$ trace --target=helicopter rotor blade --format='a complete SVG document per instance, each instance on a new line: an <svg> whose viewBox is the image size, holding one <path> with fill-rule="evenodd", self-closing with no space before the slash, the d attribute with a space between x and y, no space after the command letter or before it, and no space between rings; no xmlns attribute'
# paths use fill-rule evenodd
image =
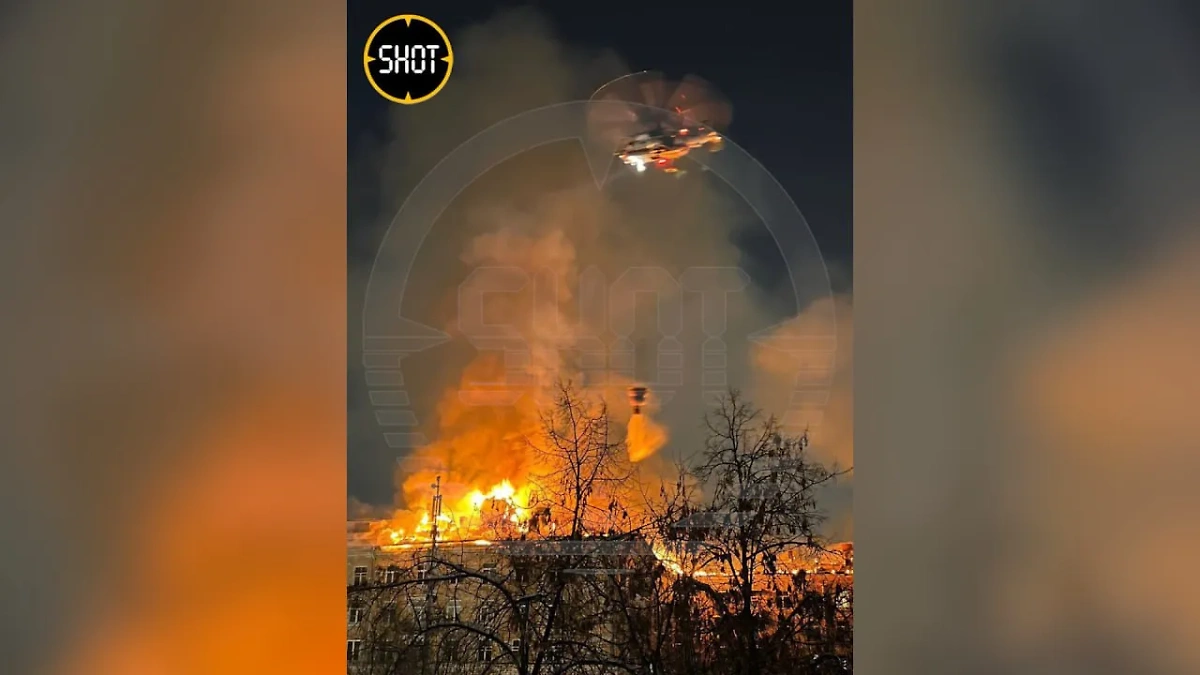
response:
<svg viewBox="0 0 1200 675"><path fill-rule="evenodd" d="M688 75L676 86L667 102L667 107L677 113L690 123L700 123L719 131L725 131L732 119L732 105L712 84L696 76Z"/></svg>

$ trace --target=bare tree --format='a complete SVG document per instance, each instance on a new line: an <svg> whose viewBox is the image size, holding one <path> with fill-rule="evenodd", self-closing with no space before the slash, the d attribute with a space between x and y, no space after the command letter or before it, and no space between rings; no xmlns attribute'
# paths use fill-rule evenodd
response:
<svg viewBox="0 0 1200 675"><path fill-rule="evenodd" d="M807 434L795 438L784 434L777 419L762 414L732 390L706 418L708 436L705 448L690 470L705 495L677 525L676 549L694 570L675 589L686 595L693 625L687 635L706 636L699 644L687 644L681 653L699 656L713 672L763 675L798 672L802 665L831 645L815 645L836 628L818 597L826 592L805 569L815 553L826 551L816 532L824 517L818 503L819 490L838 475L809 456Z"/></svg>
<svg viewBox="0 0 1200 675"><path fill-rule="evenodd" d="M559 382L553 404L541 413L541 434L528 441L546 470L533 477L540 501L535 524L540 530L550 525L557 536L573 539L615 532L630 525L629 509L622 502L632 470L628 462L624 444L615 432L606 403L592 400L580 394L570 382Z"/></svg>

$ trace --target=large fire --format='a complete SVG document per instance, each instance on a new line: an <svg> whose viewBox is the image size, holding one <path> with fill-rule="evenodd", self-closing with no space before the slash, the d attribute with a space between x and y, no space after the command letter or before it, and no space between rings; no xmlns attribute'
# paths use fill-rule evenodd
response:
<svg viewBox="0 0 1200 675"><path fill-rule="evenodd" d="M501 325L511 353L482 350L444 392L437 407L436 440L405 458L398 471L398 487L404 508L378 533L382 544L427 541L436 530L438 538L464 540L562 535L561 509L572 509L539 479L563 469L546 449L555 443L546 437L545 414L561 401L560 385L570 381L588 414L604 416L603 435L620 448L620 463L645 465L667 442L667 431L652 419L656 409L652 393L616 373L585 377L567 355L605 349L597 337L608 325L589 325L588 313L579 306L579 273L574 245L556 223L589 217L596 210L580 195L570 194L559 200L550 200L532 214L508 214L508 219L517 225L473 238L462 258L471 267L524 271L531 281L521 292L495 293L495 279L484 274L467 276L457 293L483 306L466 314L455 329L468 341ZM602 512L615 498L611 495L589 494L591 511ZM441 496L440 515L431 523L435 481ZM632 387L639 391L635 402L626 404Z"/></svg>
<svg viewBox="0 0 1200 675"><path fill-rule="evenodd" d="M509 480L502 480L486 490L472 489L458 497L448 506L443 506L436 520L438 538L461 541L480 536L490 527L490 534L510 535L527 533L533 521L530 506L533 502L532 487L527 484L518 490ZM383 545L430 541L434 535L434 522L430 511L426 510L417 516L416 511L398 514L396 518L379 528L377 539ZM406 527L402 524L406 516L415 522Z"/></svg>
<svg viewBox="0 0 1200 675"><path fill-rule="evenodd" d="M408 509L397 512L390 523L380 531L380 543L429 541L435 530L439 539L468 540L481 538L500 539L528 536L554 536L563 533L561 521L572 508L572 499L556 493L557 476L564 471L563 459L544 449L553 442L546 438L537 415L520 404L507 411L488 408L456 409L453 415L442 417L449 441L438 442L420 451L400 468L401 488ZM614 446L612 463L632 472L636 464L650 458L666 438L665 432L644 414L634 415L626 433L627 442ZM622 500L617 493L631 487L627 485L615 485L606 491L588 494L583 500L592 514L608 513L615 518L618 502L622 516L628 518L634 500ZM440 495L436 524L432 516L435 494ZM619 421L604 422L613 427L613 436L620 434Z"/></svg>

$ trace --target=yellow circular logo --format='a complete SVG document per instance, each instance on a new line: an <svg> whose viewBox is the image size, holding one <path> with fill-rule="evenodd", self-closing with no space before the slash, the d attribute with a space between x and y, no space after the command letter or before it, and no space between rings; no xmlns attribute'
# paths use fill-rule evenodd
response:
<svg viewBox="0 0 1200 675"><path fill-rule="evenodd" d="M437 95L447 83L453 67L453 51L449 38L443 29L428 18L407 14L392 17L379 24L367 38L363 56L367 80L378 94L394 103L412 105L426 101Z"/></svg>

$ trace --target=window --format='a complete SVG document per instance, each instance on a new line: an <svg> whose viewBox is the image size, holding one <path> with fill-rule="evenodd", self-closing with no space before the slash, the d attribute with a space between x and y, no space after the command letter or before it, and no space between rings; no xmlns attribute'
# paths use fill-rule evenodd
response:
<svg viewBox="0 0 1200 675"><path fill-rule="evenodd" d="M401 578L401 574L399 569L391 565L384 573L383 582L387 584L394 584L399 582Z"/></svg>
<svg viewBox="0 0 1200 675"><path fill-rule="evenodd" d="M460 617L462 606L461 600L453 599L448 602L446 609L446 618L452 621L458 621Z"/></svg>
<svg viewBox="0 0 1200 675"><path fill-rule="evenodd" d="M397 602L393 600L385 603L381 613L381 618L387 622L394 622L397 617Z"/></svg>
<svg viewBox="0 0 1200 675"><path fill-rule="evenodd" d="M481 625L489 625L495 619L496 613L494 609L486 605L476 606L475 613L476 622Z"/></svg>
<svg viewBox="0 0 1200 675"><path fill-rule="evenodd" d="M424 566L419 566L416 571L418 581L419 580L425 580L429 575L428 569Z"/></svg>
<svg viewBox="0 0 1200 675"><path fill-rule="evenodd" d="M836 603L838 608L844 610L850 608L852 603L852 596L850 592L846 590L841 590L836 595Z"/></svg>
<svg viewBox="0 0 1200 675"><path fill-rule="evenodd" d="M423 646L426 642L426 637L425 633L409 633L401 637L407 645L414 646Z"/></svg>
<svg viewBox="0 0 1200 675"><path fill-rule="evenodd" d="M493 659L493 652L492 647L489 643L488 645L481 645L477 651L477 658L480 663L491 663Z"/></svg>
<svg viewBox="0 0 1200 675"><path fill-rule="evenodd" d="M365 609L362 607L351 607L349 610L349 625L356 625L362 622L365 617Z"/></svg>
<svg viewBox="0 0 1200 675"><path fill-rule="evenodd" d="M347 660L350 662L358 661L362 650L362 640L354 639L347 641Z"/></svg>
<svg viewBox="0 0 1200 675"><path fill-rule="evenodd" d="M513 652L519 654L521 650L522 642L520 639L513 639L510 643L510 647Z"/></svg>
<svg viewBox="0 0 1200 675"><path fill-rule="evenodd" d="M353 571L353 585L357 586L366 585L367 579L368 567L359 565L355 567Z"/></svg>
<svg viewBox="0 0 1200 675"><path fill-rule="evenodd" d="M484 575L488 575L495 574L497 570L497 566L493 563L482 565L481 572Z"/></svg>
<svg viewBox="0 0 1200 675"><path fill-rule="evenodd" d="M392 647L378 646L372 652L374 664L384 666L391 666L399 661L399 654Z"/></svg>

